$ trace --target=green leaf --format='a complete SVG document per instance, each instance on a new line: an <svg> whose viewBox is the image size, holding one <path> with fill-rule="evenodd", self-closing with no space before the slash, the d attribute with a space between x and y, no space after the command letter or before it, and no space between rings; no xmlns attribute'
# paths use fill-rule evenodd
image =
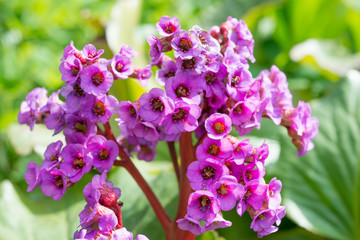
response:
<svg viewBox="0 0 360 240"><path fill-rule="evenodd" d="M295 155L295 150L288 136L280 138L281 146L280 158L272 170L275 176L282 180L285 203L288 207L288 215L298 224L316 233L336 239L360 239L360 133L360 83L360 76L359 72L351 71L345 79L335 86L331 94L327 97L319 101L313 102L312 107L313 115L317 117L320 123L318 136L314 139L315 149L298 159Z"/></svg>

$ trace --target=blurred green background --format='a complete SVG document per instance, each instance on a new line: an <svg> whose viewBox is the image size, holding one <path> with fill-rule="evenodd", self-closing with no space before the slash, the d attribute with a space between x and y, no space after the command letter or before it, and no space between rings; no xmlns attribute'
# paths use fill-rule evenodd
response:
<svg viewBox="0 0 360 240"><path fill-rule="evenodd" d="M283 197L288 213L278 231L264 239L360 239L360 74L356 70L360 70L360 0L285 0L281 1L259 0L151 0L147 1L135 0L112 1L108 0L61 1L43 0L0 0L0 228L0 239L14 240L23 239L70 239L78 224L78 214L85 205L81 190L95 172L84 178L66 193L63 199L57 202L42 195L39 189L26 194L26 184L23 179L28 161L42 162L41 155L49 142L55 141L50 132L38 126L32 134L28 128L17 124L17 113L27 93L35 87L46 87L50 93L63 85L58 68L64 47L72 40L80 50L87 42L105 50L105 57L109 58L117 52L121 43L126 43L134 47L139 53L135 63L143 67L148 60L146 38L147 34L156 34L155 24L162 15L177 16L183 29L188 29L196 24L206 29L224 22L229 15L245 20L253 34L255 41L254 51L256 62L250 65L250 69L255 77L262 69L269 69L274 63L287 75L290 89L294 97L294 106L300 100L311 101L314 116L319 117L320 125L319 135L315 140L316 148L301 159L295 157L296 150L291 144L285 129L275 128L271 122L264 120L261 131L252 131L254 141L261 142L263 137L269 139L271 161L267 168L268 180L275 176L283 181ZM122 191L124 223L128 230L146 235L151 239L165 239L162 230L144 196L125 171L117 169L110 172L110 178ZM158 148L159 155L153 163L136 162L173 218L176 210L176 182L167 153L162 146ZM223 215L234 223L231 228L205 234L197 239L256 239L256 234L249 229L251 219L247 215L240 218L232 211ZM117 82L112 92L121 100L135 100L144 90L134 80Z"/></svg>

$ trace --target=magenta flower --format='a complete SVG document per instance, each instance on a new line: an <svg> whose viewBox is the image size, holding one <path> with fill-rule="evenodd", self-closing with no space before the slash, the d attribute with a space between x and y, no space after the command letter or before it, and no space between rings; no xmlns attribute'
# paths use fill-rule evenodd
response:
<svg viewBox="0 0 360 240"><path fill-rule="evenodd" d="M195 219L199 219L205 221L209 221L213 220L220 211L220 205L219 201L210 191L202 190L198 190L198 191L191 193L189 197L188 202L187 212L189 216Z"/></svg>
<svg viewBox="0 0 360 240"><path fill-rule="evenodd" d="M147 41L150 47L149 52L149 53L151 60L151 64L153 65L157 65L162 59L164 55L163 52L163 47L161 43L160 44L160 39L153 35L149 35L147 38Z"/></svg>
<svg viewBox="0 0 360 240"><path fill-rule="evenodd" d="M120 49L119 54L131 59L132 58L137 57L138 55L138 54L132 47L125 44L122 44L120 47Z"/></svg>
<svg viewBox="0 0 360 240"><path fill-rule="evenodd" d="M187 99L191 100L196 103L200 103L200 97L199 93L202 91L200 87L199 82L195 77L186 72L181 72L170 78L165 82L165 88L167 95L175 101L182 101L183 99Z"/></svg>
<svg viewBox="0 0 360 240"><path fill-rule="evenodd" d="M161 36L163 36L167 37L175 35L180 29L181 27L179 23L179 21L177 17L174 17L162 16L159 21L160 22L156 23L156 28Z"/></svg>
<svg viewBox="0 0 360 240"><path fill-rule="evenodd" d="M187 215L185 217L176 221L178 223L178 227L183 230L189 231L192 233L196 235L200 235L206 232L203 226L201 226L200 221L193 218Z"/></svg>
<svg viewBox="0 0 360 240"><path fill-rule="evenodd" d="M210 189L212 185L220 179L220 177L227 173L226 168L217 161L216 161L212 159L204 159L206 160L192 162L188 167L186 175L190 182L190 185L193 190L197 190Z"/></svg>
<svg viewBox="0 0 360 240"><path fill-rule="evenodd" d="M71 182L76 182L80 180L84 174L90 171L92 166L91 158L88 157L88 153L84 146L81 144L67 144L63 149L61 153L62 159L63 157L64 161L60 166L60 168L64 173L69 178Z"/></svg>
<svg viewBox="0 0 360 240"><path fill-rule="evenodd" d="M99 64L95 64L85 67L80 75L81 81L80 85L84 92L98 96L100 96L106 94L109 90L113 83L113 75L108 71L106 66Z"/></svg>
<svg viewBox="0 0 360 240"><path fill-rule="evenodd" d="M239 164L243 164L245 160L246 159L250 157L251 157L253 151L253 147L249 142L251 141L248 139L244 139L246 140L236 142L234 145L233 157L236 163Z"/></svg>
<svg viewBox="0 0 360 240"><path fill-rule="evenodd" d="M197 119L201 116L201 110L198 105L191 102L187 103L188 102L176 102L174 111L170 114L165 117L162 125L166 134L175 135L182 132L190 132L196 129L198 125Z"/></svg>
<svg viewBox="0 0 360 240"><path fill-rule="evenodd" d="M183 59L189 59L195 56L197 56L201 53L202 49L198 40L195 36L189 34L187 31L183 30L179 30L172 40L171 45L174 50L175 57L177 58L179 57Z"/></svg>
<svg viewBox="0 0 360 240"><path fill-rule="evenodd" d="M91 45L93 44L88 44L86 45L85 45L82 51L86 60L92 63L96 62L103 53L105 51L102 49L96 50L95 46Z"/></svg>
<svg viewBox="0 0 360 240"><path fill-rule="evenodd" d="M205 128L208 134L208 137L212 139L220 139L226 137L230 132L232 128L232 123L230 118L228 115L219 113L215 113L210 116L210 117L206 119L205 124Z"/></svg>
<svg viewBox="0 0 360 240"><path fill-rule="evenodd" d="M94 135L88 140L87 145L87 150L89 153L89 155L92 159L92 165L97 168L98 171L101 172L108 171L112 168L113 164L119 153L119 149L117 143L111 140L106 140L103 136L99 135Z"/></svg>
<svg viewBox="0 0 360 240"><path fill-rule="evenodd" d="M45 152L44 153L44 160L41 165L41 169L45 169L48 171L49 171L59 165L62 161L61 153L61 149L63 145L63 144L59 139L59 141L49 144Z"/></svg>
<svg viewBox="0 0 360 240"><path fill-rule="evenodd" d="M177 58L176 60L176 64L177 68L184 72L187 72L192 75L197 76L195 75L200 75L202 72L207 70L205 63L206 60L204 56L202 55L198 55L187 59Z"/></svg>
<svg viewBox="0 0 360 240"><path fill-rule="evenodd" d="M149 93L143 93L139 100L140 106L139 113L141 117L144 121L147 121L157 125L161 125L165 117L174 111L175 106L173 100L169 98L163 90L159 88L152 88Z"/></svg>
<svg viewBox="0 0 360 240"><path fill-rule="evenodd" d="M263 179L255 179L248 182L245 187L246 188L246 192L244 197L247 203L252 206L255 210L260 210L263 206L264 200L266 199L267 189Z"/></svg>
<svg viewBox="0 0 360 240"><path fill-rule="evenodd" d="M171 77L174 77L177 70L176 62L175 62L171 59L167 57L163 57L162 60L162 64L161 69L160 69L157 71L156 80L161 86L164 86L166 81Z"/></svg>
<svg viewBox="0 0 360 240"><path fill-rule="evenodd" d="M222 214L218 214L214 219L205 223L204 228L205 226L205 231L216 230L214 229L230 227L233 224L229 221L224 219L221 215Z"/></svg>
<svg viewBox="0 0 360 240"><path fill-rule="evenodd" d="M34 162L32 161L27 164L27 170L25 174L25 180L28 185L27 190L27 192L31 192L32 191L38 186L41 184L41 180L40 173L41 171L37 164Z"/></svg>
<svg viewBox="0 0 360 240"><path fill-rule="evenodd" d="M86 93L84 91L78 83L76 83L72 86L68 85L64 85L62 89L61 88L61 93L66 99L65 103L63 107L67 114L68 113L75 113L79 111L85 103L87 98L89 95Z"/></svg>
<svg viewBox="0 0 360 240"><path fill-rule="evenodd" d="M212 139L208 137L207 136L201 144L200 144L196 150L196 155L198 160L203 160L207 158L214 158L221 162L220 158L221 159L223 160L231 156L233 151L233 147L231 143L228 139L224 138L220 139Z"/></svg>
<svg viewBox="0 0 360 240"><path fill-rule="evenodd" d="M118 102L116 98L114 96L110 95L104 95L100 97L90 96L83 109L84 113L84 116L94 122L97 122L106 123L114 113L115 113L118 106Z"/></svg>
<svg viewBox="0 0 360 240"><path fill-rule="evenodd" d="M210 97L214 95L217 95L225 97L225 91L224 93L225 86L223 82L223 81L227 74L226 67L225 69L224 65L220 65L219 71L215 72L209 71L205 72L201 75L201 79L202 87L206 93L206 97Z"/></svg>
<svg viewBox="0 0 360 240"><path fill-rule="evenodd" d="M90 119L83 116L79 116L74 114L69 114L65 116L66 129L65 127L63 134L64 132L65 138L67 143L85 143L86 139L90 136L96 134L97 128L94 122Z"/></svg>
<svg viewBox="0 0 360 240"><path fill-rule="evenodd" d="M279 225L281 221L281 220L285 215L285 207L281 207L275 210L271 209L266 209L261 211L255 216L254 217L252 222L250 228L257 232L258 232L258 237L260 238L266 235L268 235L278 230L278 227L274 226L274 224Z"/></svg>
<svg viewBox="0 0 360 240"><path fill-rule="evenodd" d="M240 101L243 100L251 86L254 81L251 74L248 69L242 66L243 67L238 67L235 69L229 72L227 85L226 86L226 90L229 95L236 101Z"/></svg>
<svg viewBox="0 0 360 240"><path fill-rule="evenodd" d="M136 136L142 138L143 138L148 141L157 141L159 137L159 134L156 129L151 123L147 122L138 122L135 127L133 131L135 135Z"/></svg>
<svg viewBox="0 0 360 240"><path fill-rule="evenodd" d="M68 179L63 171L59 169L52 169L54 170L46 171L42 171L40 177L41 175L41 183L40 187L43 194L47 196L51 197L56 201L61 199L65 192L66 191Z"/></svg>
<svg viewBox="0 0 360 240"><path fill-rule="evenodd" d="M111 69L115 76L120 79L127 79L134 71L134 69L132 67L132 60L124 55L117 54L112 58L111 65Z"/></svg>
<svg viewBox="0 0 360 240"><path fill-rule="evenodd" d="M134 128L138 121L138 115L139 117L138 111L136 106L129 101L122 101L119 103L119 107L117 111L118 116L120 120L126 123L127 127L132 128Z"/></svg>
<svg viewBox="0 0 360 240"><path fill-rule="evenodd" d="M235 207L237 201L244 196L245 192L245 190L243 186L238 183L237 179L233 176L225 175L220 178L211 188L211 192L219 199L220 205L221 210L225 211L229 211Z"/></svg>
<svg viewBox="0 0 360 240"><path fill-rule="evenodd" d="M204 30L200 27L196 25L189 30L189 35L194 35L198 40L203 49L211 53L220 53L220 45L218 41L211 36L208 32Z"/></svg>
<svg viewBox="0 0 360 240"><path fill-rule="evenodd" d="M79 77L80 73L82 70L82 65L80 60L73 55L70 55L66 60L61 63L59 69L62 75L61 80L67 83L68 84L73 84Z"/></svg>

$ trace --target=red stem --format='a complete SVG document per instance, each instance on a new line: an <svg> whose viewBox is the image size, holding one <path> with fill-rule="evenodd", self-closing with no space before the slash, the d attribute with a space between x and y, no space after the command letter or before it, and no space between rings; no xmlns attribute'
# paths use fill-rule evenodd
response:
<svg viewBox="0 0 360 240"><path fill-rule="evenodd" d="M185 216L187 212L187 206L188 198L192 190L190 186L190 183L186 176L187 169L189 164L195 160L195 153L194 148L192 145L192 138L191 133L183 132L180 138L180 155L181 159L180 178L179 202L178 206L178 210L175 219L176 220ZM188 231L185 231L178 228L176 221L174 221L172 225L171 231L170 240L195 240L195 235Z"/></svg>
<svg viewBox="0 0 360 240"><path fill-rule="evenodd" d="M119 150L119 156L122 160L116 160L114 163L115 166L121 166L125 168L135 180L144 193L153 209L163 228L167 237L167 239L170 234L170 229L172 222L170 218L163 207L158 199L150 187L129 157L123 149L118 143L112 132L110 125L108 123L104 124L106 137L114 141L118 144Z"/></svg>
<svg viewBox="0 0 360 240"><path fill-rule="evenodd" d="M180 170L177 157L176 150L174 144L174 142L167 142L167 143L169 150L172 161L174 167L174 171L175 171L179 187L180 185Z"/></svg>

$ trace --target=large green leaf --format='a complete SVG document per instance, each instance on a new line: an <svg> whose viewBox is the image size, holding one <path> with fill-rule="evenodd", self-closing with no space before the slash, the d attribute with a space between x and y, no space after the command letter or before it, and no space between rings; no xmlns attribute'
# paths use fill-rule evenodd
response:
<svg viewBox="0 0 360 240"><path fill-rule="evenodd" d="M360 94L360 76L359 72L351 71L347 77L337 85L329 96L319 101L313 102L312 107L313 114L318 118L320 123L319 134L314 141L316 148L300 158L295 157L295 150L288 136L282 138L280 159L272 170L278 178L282 180L285 203L288 207L288 214L295 222L311 231L336 239L360 239Z"/></svg>

